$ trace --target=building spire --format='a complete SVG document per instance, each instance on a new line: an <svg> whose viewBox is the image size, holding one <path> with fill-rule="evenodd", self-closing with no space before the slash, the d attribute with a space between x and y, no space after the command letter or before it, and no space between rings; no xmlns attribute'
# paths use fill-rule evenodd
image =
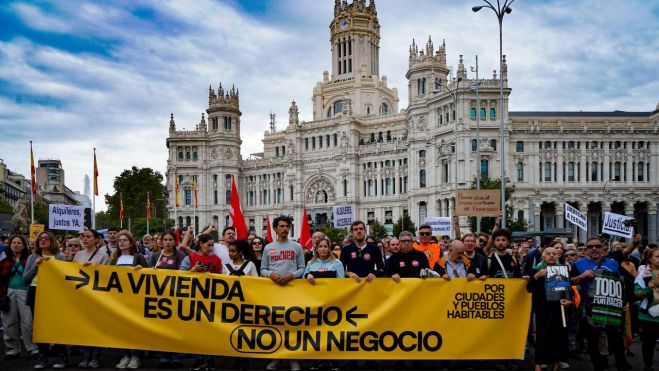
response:
<svg viewBox="0 0 659 371"><path fill-rule="evenodd" d="M174 122L174 117L173 113L170 114L169 129L170 133L176 131L175 120Z"/></svg>

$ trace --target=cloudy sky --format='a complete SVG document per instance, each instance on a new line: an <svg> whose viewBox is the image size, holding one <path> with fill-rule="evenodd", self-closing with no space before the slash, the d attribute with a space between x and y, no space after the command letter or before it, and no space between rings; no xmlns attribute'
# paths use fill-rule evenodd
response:
<svg viewBox="0 0 659 371"><path fill-rule="evenodd" d="M10 169L29 176L29 140L33 140L36 158L60 158L66 171L67 186L82 191L84 175L92 173L92 148L96 146L100 172L100 193L112 192L113 178L130 166L150 167L164 173L167 156L165 144L170 113L174 113L178 129L193 129L207 107L208 86L239 87L242 113L243 157L261 150L262 131L267 130L270 112L276 113L280 129L285 126L290 101L296 99L302 120L311 120L311 90L330 66L329 24L333 14L333 0L267 0L77 1L8 1L0 3L0 156ZM517 0L504 21L504 52L508 57L511 110L595 110L653 111L659 99L659 2L640 0L545 1ZM479 55L481 76L489 76L498 65L498 27L495 15L487 9L473 14L471 6L481 4L480 0L380 0L376 2L382 31L380 70L399 91L401 109L407 105L405 72L409 45L414 37L423 44L431 34L436 46L446 39L448 64L455 65L461 53L467 66L473 65L474 55ZM96 209L105 209L101 198Z"/></svg>

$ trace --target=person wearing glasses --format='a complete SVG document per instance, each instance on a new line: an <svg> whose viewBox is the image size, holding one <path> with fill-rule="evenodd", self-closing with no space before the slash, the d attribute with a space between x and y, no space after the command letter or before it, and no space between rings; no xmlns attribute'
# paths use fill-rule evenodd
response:
<svg viewBox="0 0 659 371"><path fill-rule="evenodd" d="M427 255L423 252L418 250L413 247L413 233L406 231L400 233L398 240L400 244L400 253L391 256L388 260L386 274L399 284L401 278L420 278L422 269L429 268Z"/></svg>
<svg viewBox="0 0 659 371"><path fill-rule="evenodd" d="M572 284L580 284L580 296L588 300L589 286L593 283L596 269L610 272L616 275L620 275L620 265L616 260L606 256L607 246L603 245L598 236L588 238L586 245L586 257L578 259L572 266L571 275ZM606 327L602 328L593 326L588 320L587 313L584 313L584 317L580 325L588 344L591 361L595 370L606 370L608 366L608 355L602 355L599 344L601 336L606 336L608 345L608 349L613 350L615 358L615 363L618 370L625 370L630 365L626 362L622 332L620 328L610 327ZM613 255L617 257L618 253L622 256L623 252L612 252ZM587 308L588 304L582 307Z"/></svg>
<svg viewBox="0 0 659 371"><path fill-rule="evenodd" d="M252 262L256 265L257 272L260 272L263 255L263 250L265 246L265 239L257 236L252 239L251 244L255 257L255 260Z"/></svg>
<svg viewBox="0 0 659 371"><path fill-rule="evenodd" d="M81 239L77 238L70 238L66 243L66 247L64 251L64 253L66 260L67 261L71 262L76 254L81 250L82 246Z"/></svg>
<svg viewBox="0 0 659 371"><path fill-rule="evenodd" d="M347 278L352 278L359 282L363 277L368 283L377 277L384 277L384 263L382 255L377 245L367 243L365 224L361 221L355 221L350 226L351 235L354 239L353 243L344 247L341 253L340 259L344 266Z"/></svg>
<svg viewBox="0 0 659 371"><path fill-rule="evenodd" d="M414 243L413 248L418 251L424 253L428 261L429 267L434 267L437 262L442 256L442 251L439 245L431 242L432 234L432 226L425 224L419 227L418 231L419 239L419 243Z"/></svg>
<svg viewBox="0 0 659 371"><path fill-rule="evenodd" d="M34 317L36 298L36 291L39 265L43 262L52 259L64 261L66 257L61 252L57 240L51 232L45 231L40 233L37 239L37 244L34 253L28 258L22 278L25 284L28 285L27 297L26 301L31 310L33 319ZM43 369L48 367L48 355L54 355L56 360L52 368L63 368L67 366L68 362L66 354L66 347L63 345L53 345L49 353L49 344L42 344L37 344L39 350L39 354L34 369Z"/></svg>
<svg viewBox="0 0 659 371"><path fill-rule="evenodd" d="M22 275L25 269L28 257L30 254L28 244L24 237L17 235L12 235L8 241L8 247L5 252L6 257L0 261L0 316L2 320L5 355L4 361L9 361L19 358L21 351L21 337L25 350L32 356L37 356L39 352L37 346L32 343L32 319L30 309L26 303L28 285L22 280Z"/></svg>

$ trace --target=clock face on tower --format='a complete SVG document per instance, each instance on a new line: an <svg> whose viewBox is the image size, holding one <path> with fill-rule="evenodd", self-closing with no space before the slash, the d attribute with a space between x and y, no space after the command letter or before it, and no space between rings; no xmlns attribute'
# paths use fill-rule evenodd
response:
<svg viewBox="0 0 659 371"><path fill-rule="evenodd" d="M342 19L339 24L340 28L344 30L348 28L349 24L349 21L346 19Z"/></svg>

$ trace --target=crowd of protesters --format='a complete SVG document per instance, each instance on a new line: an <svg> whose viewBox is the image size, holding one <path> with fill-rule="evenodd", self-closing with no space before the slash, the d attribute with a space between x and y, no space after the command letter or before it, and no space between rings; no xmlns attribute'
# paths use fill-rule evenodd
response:
<svg viewBox="0 0 659 371"><path fill-rule="evenodd" d="M370 282L377 278L389 277L398 283L405 279L450 279L485 280L489 278L526 279L527 289L532 295L533 314L529 329L529 344L535 347L535 371L570 368L570 361L588 353L595 371L608 369L608 355L612 353L616 370L632 369L625 357L632 337L641 336L644 371L653 370L655 348L659 335L659 248L636 235L628 245L604 235L589 238L585 244L566 244L558 237L545 238L538 244L535 239L513 240L510 232L495 225L492 234L462 234L454 218L455 239L433 237L431 225L421 225L415 234L406 231L380 241L367 235L366 225L361 221L354 222L343 241L332 241L320 231L312 235L313 249L307 250L289 238L291 219L282 215L273 221L275 240L271 242L252 234L245 240L237 240L234 227L225 227L216 242L212 236L219 230L213 225L196 237L191 226L180 237L169 231L143 236L139 242L129 231L109 228L107 242L99 231L85 230L74 236L56 238L51 232L43 231L34 242L16 234L0 242L0 305L6 362L17 359L23 351L35 359L34 369L52 368L57 369L75 366L71 359L80 355L79 368L100 368L104 362L104 349L96 347L76 347L57 344L33 344L32 339L32 320L34 316L39 265L49 259L89 264L127 266L133 269L154 268L241 276L268 277L274 284L283 286L296 279L303 279L313 286L321 279L342 278ZM625 283L624 308L627 320L619 327L602 327L591 322L587 310L588 290L597 270L604 270L619 276ZM161 368L181 368L186 357L194 360L189 370L215 370L215 357L161 352L156 354ZM569 287L560 300L548 301L546 281L549 267L564 265L570 271ZM142 366L143 350L121 350L121 357L114 366L118 369L136 369ZM273 360L266 365L266 370L274 370L288 363L292 371L301 370L300 360ZM517 369L519 361L498 361L492 365L498 369ZM241 371L250 367L247 358L235 358L233 368ZM324 365L319 361L311 361L308 368L314 370ZM336 361L327 363L331 370L342 369ZM474 362L460 362L459 367L474 368ZM371 362L373 368L380 368L379 363ZM354 368L351 361L345 368Z"/></svg>

